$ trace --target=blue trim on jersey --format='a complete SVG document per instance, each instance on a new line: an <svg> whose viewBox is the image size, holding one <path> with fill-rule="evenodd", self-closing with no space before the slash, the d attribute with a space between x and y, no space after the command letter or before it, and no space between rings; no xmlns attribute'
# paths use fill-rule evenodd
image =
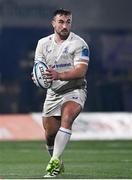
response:
<svg viewBox="0 0 132 180"><path fill-rule="evenodd" d="M82 55L80 56L85 56L89 57L89 52L88 48L83 48L82 51Z"/></svg>
<svg viewBox="0 0 132 180"><path fill-rule="evenodd" d="M71 133L64 131L60 129L58 130L69 135L71 135Z"/></svg>

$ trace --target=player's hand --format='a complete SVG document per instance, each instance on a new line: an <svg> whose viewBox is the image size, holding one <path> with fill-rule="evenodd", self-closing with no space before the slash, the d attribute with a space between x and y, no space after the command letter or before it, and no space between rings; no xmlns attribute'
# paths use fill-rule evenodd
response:
<svg viewBox="0 0 132 180"><path fill-rule="evenodd" d="M31 76L31 78L34 83L35 85L36 83L34 76L32 71Z"/></svg>
<svg viewBox="0 0 132 180"><path fill-rule="evenodd" d="M45 71L47 71L46 74L48 81L58 80L59 73L52 68L50 66L50 68Z"/></svg>

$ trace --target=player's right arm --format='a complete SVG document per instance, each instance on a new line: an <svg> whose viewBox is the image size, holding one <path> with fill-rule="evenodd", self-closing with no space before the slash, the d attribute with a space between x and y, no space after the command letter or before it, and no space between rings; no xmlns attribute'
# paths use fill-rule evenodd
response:
<svg viewBox="0 0 132 180"><path fill-rule="evenodd" d="M36 50L35 51L35 55L34 62L41 61L43 60L43 55L44 57L43 52L43 47L42 40L39 40L37 44Z"/></svg>

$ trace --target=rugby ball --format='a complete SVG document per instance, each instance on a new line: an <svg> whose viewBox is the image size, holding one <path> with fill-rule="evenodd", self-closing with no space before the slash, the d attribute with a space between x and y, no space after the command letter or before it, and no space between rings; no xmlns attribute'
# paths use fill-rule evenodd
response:
<svg viewBox="0 0 132 180"><path fill-rule="evenodd" d="M45 62L39 61L35 63L33 67L33 75L35 80L35 84L39 87L40 87L44 89L50 88L52 83L50 81L49 83L46 77L46 73L45 75L46 71L47 68L48 70L48 66L44 63Z"/></svg>

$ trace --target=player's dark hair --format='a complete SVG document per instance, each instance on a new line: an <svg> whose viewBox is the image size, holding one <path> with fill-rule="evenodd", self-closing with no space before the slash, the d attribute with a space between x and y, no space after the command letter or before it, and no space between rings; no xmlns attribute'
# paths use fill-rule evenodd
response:
<svg viewBox="0 0 132 180"><path fill-rule="evenodd" d="M59 8L61 9L56 9L58 10L54 11L53 16L54 17L57 15L63 15L67 16L72 14L70 10L65 10L67 9Z"/></svg>

